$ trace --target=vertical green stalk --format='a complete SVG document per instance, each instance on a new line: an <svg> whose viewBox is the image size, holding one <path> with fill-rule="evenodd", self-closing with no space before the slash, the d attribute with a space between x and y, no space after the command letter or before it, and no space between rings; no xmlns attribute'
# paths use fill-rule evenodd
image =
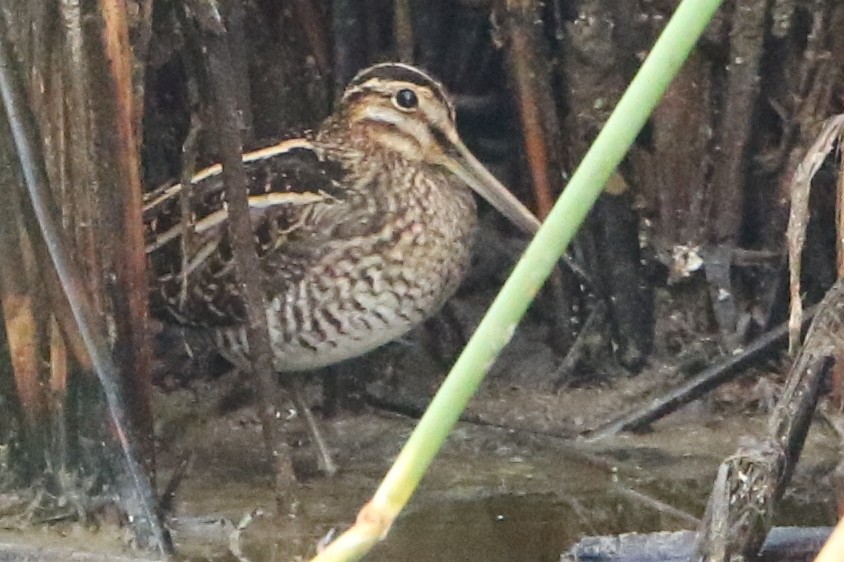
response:
<svg viewBox="0 0 844 562"><path fill-rule="evenodd" d="M610 176L621 161L696 42L722 0L684 0L675 13L599 135L594 142L551 212L496 298L376 493L375 500L381 498L390 511L407 502L456 421L502 349L509 341L518 323L570 242Z"/></svg>

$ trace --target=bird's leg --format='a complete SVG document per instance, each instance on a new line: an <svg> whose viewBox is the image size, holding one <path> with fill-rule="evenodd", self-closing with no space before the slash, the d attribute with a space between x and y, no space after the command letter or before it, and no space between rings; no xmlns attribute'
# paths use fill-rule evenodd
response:
<svg viewBox="0 0 844 562"><path fill-rule="evenodd" d="M328 476L333 476L338 469L332 459L328 448L305 398L302 386L301 376L293 373L286 373L281 377L285 387L291 391L294 405L297 411L304 419L307 430L318 451L318 463L322 472ZM228 353L224 350L219 350L220 355L242 373L254 373L253 367L245 358L233 353Z"/></svg>
<svg viewBox="0 0 844 562"><path fill-rule="evenodd" d="M286 375L289 379L289 384L293 394L294 403L299 412L304 418L309 433L318 450L320 467L323 472L328 476L333 476L338 469L332 459L330 452L307 402L305 398L302 386L301 376L297 374Z"/></svg>

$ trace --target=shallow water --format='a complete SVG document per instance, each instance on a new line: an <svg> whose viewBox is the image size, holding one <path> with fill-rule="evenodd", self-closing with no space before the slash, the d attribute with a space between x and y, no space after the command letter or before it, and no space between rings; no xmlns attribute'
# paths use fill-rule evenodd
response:
<svg viewBox="0 0 844 562"><path fill-rule="evenodd" d="M574 388L556 394L505 378L492 379L469 406L470 414L486 423L459 423L430 468L414 498L367 560L459 560L464 561L555 560L582 536L690 528L703 511L719 462L734 452L743 435L763 435L766 417L740 408L728 410L694 406L655 424L652 432L622 435L593 444L578 443L547 435L569 433L614 416L646 394L648 385L665 385L664 374L657 371L614 382L614 387ZM159 485L164 485L181 459L190 454L194 459L176 494L173 527L180 560L222 562L268 562L309 559L327 533L341 532L353 523L359 509L368 501L414 427L415 420L368 407L358 412L345 411L321 424L341 470L334 479L314 478L292 488L299 501L294 513L277 509L270 468L266 461L260 424L249 401L221 412L220 400L226 393L225 382L216 381L158 395ZM835 522L834 496L827 476L838 461L839 439L823 424L813 425L793 483L778 514L776 525L824 526ZM125 554L126 531L76 527L25 528L13 534L23 544L67 548L76 553L114 550ZM302 427L284 417L277 421L285 442L294 442ZM236 525L252 513L256 517L238 534ZM298 458L308 456L294 446L284 453Z"/></svg>
<svg viewBox="0 0 844 562"><path fill-rule="evenodd" d="M555 560L582 536L694 528L690 518L701 516L718 463L732 449L738 436L737 424L750 431L764 420L735 419L709 426L675 424L648 435L624 436L596 447L462 423L383 543L379 544L366 560L472 561ZM191 478L185 484L179 511L184 515L214 513L229 520L226 527L193 521L190 536L182 535L181 551L185 560L241 561L261 562L306 559L314 554L317 542L333 529L341 532L353 521L358 509L366 502L413 423L405 418L366 415L348 417L333 424L334 438L343 441L342 472L332 480L317 479L300 487L301 509L295 517L276 517L266 473L258 462L235 475L231 456L221 473L212 461L203 463L204 479ZM808 487L798 483L826 464L825 453L834 451L826 436L813 432L798 480L797 493L786 496L777 524L827 525L835 521L828 496L811 481ZM239 517L257 508L265 512L244 530L234 550L227 538ZM654 502L662 502L670 508L655 507Z"/></svg>

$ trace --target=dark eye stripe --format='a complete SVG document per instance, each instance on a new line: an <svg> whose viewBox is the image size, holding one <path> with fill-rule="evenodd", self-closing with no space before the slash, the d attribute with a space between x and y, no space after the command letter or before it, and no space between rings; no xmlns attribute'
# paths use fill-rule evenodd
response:
<svg viewBox="0 0 844 562"><path fill-rule="evenodd" d="M438 128L430 125L428 128L431 135L437 144L444 153L452 156L456 155L453 144L448 139L443 131Z"/></svg>

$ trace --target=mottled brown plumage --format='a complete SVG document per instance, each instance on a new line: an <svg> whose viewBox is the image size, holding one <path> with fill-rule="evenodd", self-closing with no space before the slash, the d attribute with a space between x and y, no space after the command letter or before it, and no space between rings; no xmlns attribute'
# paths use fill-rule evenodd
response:
<svg viewBox="0 0 844 562"><path fill-rule="evenodd" d="M521 226L533 230L537 222L467 151L456 135L453 108L440 85L423 72L403 64L383 64L364 70L351 82L336 110L314 133L243 155L249 179L249 200L265 295L275 366L278 371L313 369L357 356L399 336L438 310L456 289L467 268L476 218L472 187ZM191 224L181 225L181 185L169 186L147 195L144 217L152 282L150 300L153 313L165 321L207 329L227 354L245 355L244 302L236 283L219 165L211 166L194 176L190 193Z"/></svg>

